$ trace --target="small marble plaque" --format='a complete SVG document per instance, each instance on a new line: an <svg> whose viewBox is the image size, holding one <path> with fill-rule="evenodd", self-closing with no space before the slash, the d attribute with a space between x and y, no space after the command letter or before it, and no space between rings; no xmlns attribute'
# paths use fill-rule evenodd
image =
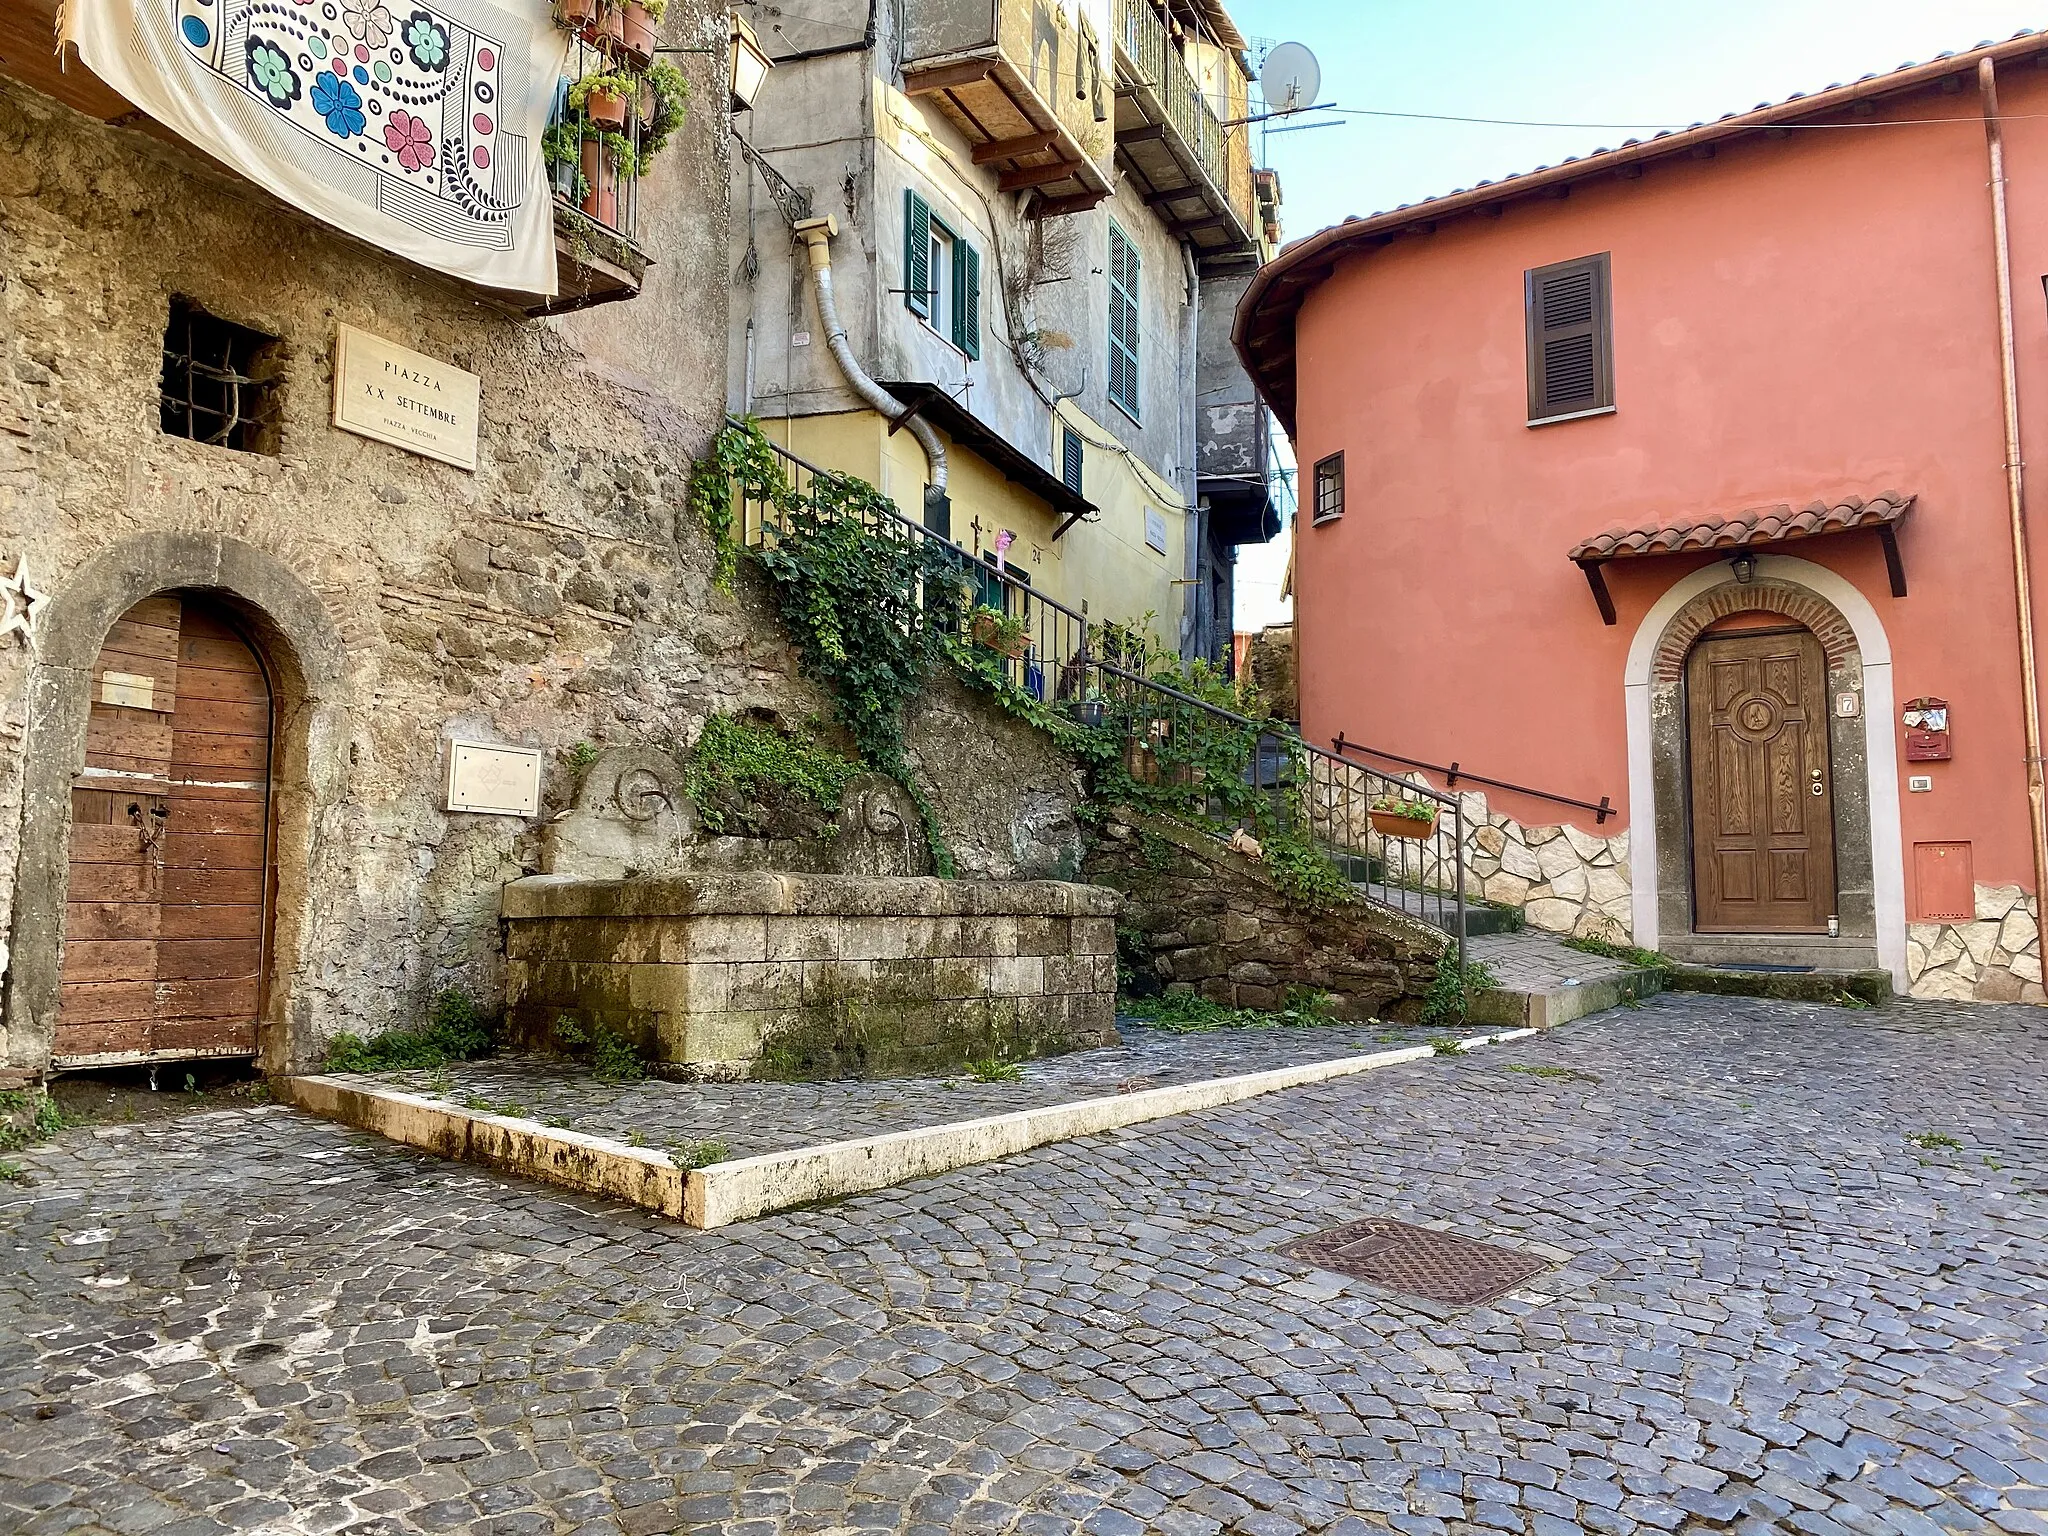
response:
<svg viewBox="0 0 2048 1536"><path fill-rule="evenodd" d="M531 817L538 813L542 762L541 751L489 743L454 741L450 746L447 797L448 811Z"/></svg>

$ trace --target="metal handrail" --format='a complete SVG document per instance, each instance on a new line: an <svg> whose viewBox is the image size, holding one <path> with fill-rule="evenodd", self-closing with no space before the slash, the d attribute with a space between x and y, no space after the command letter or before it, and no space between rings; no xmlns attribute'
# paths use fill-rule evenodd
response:
<svg viewBox="0 0 2048 1536"><path fill-rule="evenodd" d="M876 533L936 541L954 553L983 581L993 580L1003 595L1003 610L1037 620L1028 655L1004 660L1012 681L1044 701L1049 679L1055 700L1085 699L1091 678L1115 681L1138 693L1122 702L1133 708L1134 724L1151 720L1170 733L1174 711L1193 709L1248 734L1253 758L1241 770L1255 793L1272 792L1274 825L1294 824L1335 859L1369 900L1450 931L1457 941L1459 965L1465 962L1466 891L1463 810L1459 797L1381 773L1314 746L1277 721L1261 721L1198 697L1123 664L1113 647L1107 655L1092 645L1087 614L1038 592L1008 569L986 564L961 545L886 505L871 510ZM1383 837L1370 829L1371 802L1388 796L1432 801L1452 818L1453 833L1424 840ZM791 469L790 490L799 493L800 476L851 478L815 465L771 441L768 448ZM772 502L761 504L758 518L742 503L741 536L751 547L770 537Z"/></svg>
<svg viewBox="0 0 2048 1536"><path fill-rule="evenodd" d="M1444 774L1447 788L1454 787L1459 778L1526 796L1593 812L1598 826L1609 816L1619 814L1618 808L1612 805L1610 797L1603 795L1597 803L1534 789L1466 771L1455 761L1446 766L1434 764L1352 742L1341 732L1332 743L1338 753L1353 752L1386 760L1424 771Z"/></svg>

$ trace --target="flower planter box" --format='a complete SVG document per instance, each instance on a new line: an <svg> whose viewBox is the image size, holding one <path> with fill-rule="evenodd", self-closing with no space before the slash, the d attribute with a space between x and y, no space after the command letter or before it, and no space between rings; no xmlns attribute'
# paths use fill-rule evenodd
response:
<svg viewBox="0 0 2048 1536"><path fill-rule="evenodd" d="M1437 813L1432 811L1425 818L1374 809L1368 812L1369 820L1374 830L1384 836L1415 840L1426 840L1434 835L1438 819Z"/></svg>
<svg viewBox="0 0 2048 1536"><path fill-rule="evenodd" d="M624 6L621 16L622 45L626 53L644 66L652 60L656 46L656 24L652 16L642 5L629 3Z"/></svg>
<svg viewBox="0 0 2048 1536"><path fill-rule="evenodd" d="M975 614L970 623L970 634L975 643L995 651L1009 659L1021 659L1027 653L1030 643L1028 634L1019 633L1005 634L1003 626L993 615Z"/></svg>

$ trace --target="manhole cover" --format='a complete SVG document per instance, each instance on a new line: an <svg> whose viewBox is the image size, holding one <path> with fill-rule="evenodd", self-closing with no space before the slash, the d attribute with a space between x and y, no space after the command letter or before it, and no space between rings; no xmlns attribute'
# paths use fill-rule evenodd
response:
<svg viewBox="0 0 2048 1536"><path fill-rule="evenodd" d="M1546 1261L1517 1251L1394 1220L1362 1220L1288 1243L1277 1250L1281 1255L1441 1305L1468 1306L1495 1299L1534 1277L1547 1267Z"/></svg>

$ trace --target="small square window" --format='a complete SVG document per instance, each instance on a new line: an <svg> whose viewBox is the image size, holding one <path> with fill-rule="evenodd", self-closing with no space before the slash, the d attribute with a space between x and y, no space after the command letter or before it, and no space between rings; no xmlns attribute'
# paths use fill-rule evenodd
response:
<svg viewBox="0 0 2048 1536"><path fill-rule="evenodd" d="M1340 518L1344 515L1344 454L1340 451L1316 462L1313 472L1313 485L1312 524L1320 524Z"/></svg>
<svg viewBox="0 0 2048 1536"><path fill-rule="evenodd" d="M278 338L215 317L184 298L173 298L164 341L160 399L160 422L163 433L241 451L273 455L279 451L277 416L280 365Z"/></svg>

